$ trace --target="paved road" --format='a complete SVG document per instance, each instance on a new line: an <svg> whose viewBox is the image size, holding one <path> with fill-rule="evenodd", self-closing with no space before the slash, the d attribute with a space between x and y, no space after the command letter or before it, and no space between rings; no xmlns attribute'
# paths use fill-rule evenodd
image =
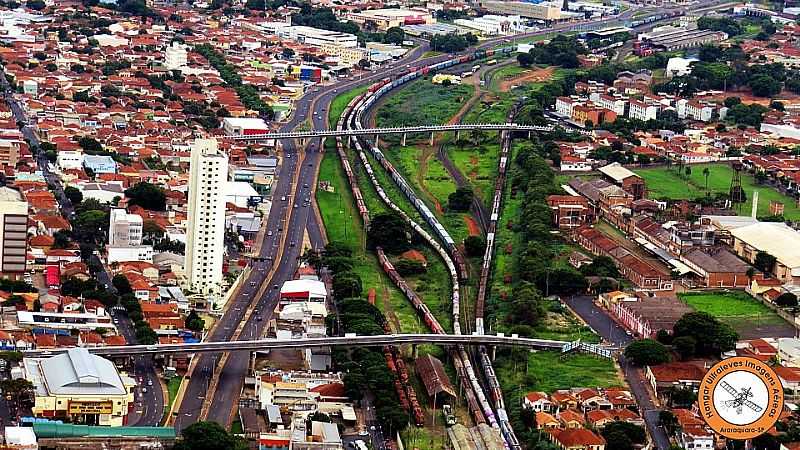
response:
<svg viewBox="0 0 800 450"><path fill-rule="evenodd" d="M231 301L231 306L220 320L220 324L208 339L213 341L230 340L236 325L243 321L245 312L258 288L265 282L269 285L279 285L293 275L299 253L299 244L307 226L312 245L316 248L322 247L320 227L310 207L303 206L302 200L311 195L321 157L319 142L311 142L301 167L297 185L292 184L291 176L297 168L298 152L292 143L285 142L284 149L286 156L280 170L273 197L275 201L268 219L268 229L275 231L272 237L266 237L260 256L269 257L278 264L275 274L267 281L265 273L271 263L258 263L250 278L245 283L241 293ZM289 122L281 127L281 131L290 130L308 119L314 104L316 115L311 114L314 128L327 128L327 112L329 103L339 94L356 86L368 84L382 78L396 74L410 67L418 67L449 59L451 55L422 58L425 48L418 46L391 68L385 68L354 80L342 81L314 89L297 102L295 113ZM249 360L247 352L231 353L221 373L208 418L227 425L239 396ZM180 429L198 420L207 389L217 360L207 356L201 356L176 420L176 428ZM264 320L258 321L256 313L245 323L240 339L252 339L261 334L277 303L277 290L269 289L257 302L257 308ZM522 36L526 37L576 29L576 24L567 24ZM633 14L634 8L615 18L603 19L595 23L602 24L629 19ZM477 48L491 48L508 39L495 39L481 43ZM282 249L278 253L279 235L287 230L289 234ZM287 207L291 208L288 225L283 219ZM287 202L280 202L280 197L295 193Z"/></svg>
<svg viewBox="0 0 800 450"><path fill-rule="evenodd" d="M321 155L318 143L311 143L300 171L297 184L292 183L299 155L292 143L285 145L285 157L273 192L275 201L267 219L267 229L274 233L265 236L260 255L268 261L255 263L252 273L237 296L231 300L229 307L208 339L214 341L228 340L233 336L235 327L245 319L245 313L259 287L266 282L269 288L257 301L255 312L243 327L241 338L255 338L260 335L277 303L277 290L270 287L292 278L306 225L313 247L322 247L321 231L310 206L303 206L303 200L311 197ZM315 127L326 126L327 107L338 91L369 83L404 70L403 63L414 61L412 65L417 66L447 59L449 55L420 59L426 49L418 46L396 65L397 69L387 69L372 73L355 81L338 82L307 95L297 103L294 117L281 129L288 130L307 120L312 104L317 104L320 114L313 117ZM222 372L209 418L227 423L241 387L241 383L247 368L248 357L246 353L231 354ZM204 397L219 356L215 355L200 356L195 371L189 383L175 425L179 430L198 420ZM19 104L12 100L9 104L16 118L26 123L21 132L36 145L39 139L27 124ZM155 395L146 395L147 400L153 399L152 407L143 407L143 417L154 416L160 408ZM576 25L568 24L521 36L526 37L573 29ZM605 19L595 22L601 25L630 18L634 12L632 8L616 18ZM69 216L72 210L57 183L57 195L63 202L62 210ZM478 48L488 48L502 43L502 38L482 43ZM278 266L273 276L268 280L266 275L273 261L278 261ZM141 371L150 372L153 365L141 361ZM282 233L288 233L282 248L280 247ZM288 225L285 219L287 208L291 208ZM278 200L284 196L291 196L285 203ZM144 425L146 420L142 418L138 424ZM0 83L7 86L5 78Z"/></svg>
<svg viewBox="0 0 800 450"><path fill-rule="evenodd" d="M135 391L135 402L134 407L128 415L128 425L135 426L158 426L164 414L165 401L160 381L154 367L152 355L132 357L131 371L130 375L136 379L138 384ZM129 343L136 343L136 336L131 321L123 310L113 314L120 332Z"/></svg>
<svg viewBox="0 0 800 450"><path fill-rule="evenodd" d="M647 381L643 375L641 370L629 364L622 356L620 362L622 369L640 408L643 414L647 428L658 449L663 450L669 449L670 443L665 431L659 425L658 415L660 411L654 403ZM611 319L607 312L594 304L593 297L583 296L575 296L565 300L568 305L605 340L612 343L621 348L625 346L633 340L620 325Z"/></svg>
<svg viewBox="0 0 800 450"><path fill-rule="evenodd" d="M164 398L157 375L150 356L135 357L132 362L133 376L141 383L137 386L135 405L128 417L128 425L153 426L158 425L163 415L164 405ZM4 98L9 106L15 119L23 124L21 130L24 136L31 144L38 147L40 143L38 136L30 125L28 119L22 107L12 95L12 90L7 81L4 74L0 70L0 85L3 89ZM70 220L74 214L74 209L69 199L65 196L60 179L48 169L49 163L44 152L40 152L37 159L37 164L49 186L54 186L54 193L63 215ZM129 318L124 313L117 316L117 325L121 333L129 343L137 343L136 336ZM97 255L91 255L90 259L93 266L102 268L95 275L102 285L113 292L116 291L111 283L111 278ZM149 390L145 395L142 391L143 388Z"/></svg>
<svg viewBox="0 0 800 450"><path fill-rule="evenodd" d="M313 249L321 249L324 245L321 229L311 206L318 168L323 154L318 139L309 141L305 152L299 152L292 141L284 141L285 162L281 168L270 218L279 210L282 218L288 207L291 211L289 221L284 228L288 233L280 258L274 255L272 259L278 261L278 267L267 285L279 285L293 276L300 255L303 238L306 230ZM290 121L281 127L281 131L288 131L305 122L310 116L315 128L327 128L329 103L338 95L354 86L369 84L391 72L384 71L369 74L357 80L348 80L316 88L297 102L295 111ZM247 372L249 361L249 352L232 352L229 356L219 378L207 419L225 424L229 422L241 392L243 380ZM259 302L257 309L262 312L262 321L253 316L245 323L240 339L254 339L261 336L278 302L278 291L270 288ZM205 395L202 380L196 381L194 375L186 399L181 406L181 416L175 425L179 428L198 419L192 412L201 410L202 399L193 402L191 397ZM242 294L234 301L248 304L251 294L264 282L255 278L256 285L252 288L248 279ZM397 67L421 57L426 49L419 46L398 62ZM298 168L296 164L301 164L296 184L290 185L291 177ZM183 410L187 400L193 404L194 409ZM263 245L261 254L272 249L273 245ZM286 202L279 201L284 195L288 196ZM270 224L267 230L276 230ZM302 164L297 162L303 156Z"/></svg>

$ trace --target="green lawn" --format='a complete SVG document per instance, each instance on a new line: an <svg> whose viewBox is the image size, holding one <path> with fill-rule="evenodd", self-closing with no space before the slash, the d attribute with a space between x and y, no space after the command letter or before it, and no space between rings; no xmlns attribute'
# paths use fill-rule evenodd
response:
<svg viewBox="0 0 800 450"><path fill-rule="evenodd" d="M376 121L378 127L388 127L439 124L446 123L474 93L474 87L469 85L455 85L445 86L433 84L428 77L410 83L389 97L383 105L377 110ZM401 136L388 136L384 139L393 142L399 142ZM408 136L409 139L428 139L420 135Z"/></svg>
<svg viewBox="0 0 800 450"><path fill-rule="evenodd" d="M695 310L708 313L731 326L737 331L746 330L754 326L765 326L786 324L786 322L774 312L757 300L740 291L715 291L711 292L697 292L678 294L679 298Z"/></svg>
<svg viewBox="0 0 800 450"><path fill-rule="evenodd" d="M498 351L494 367L501 384L505 401L510 417L519 418L521 401L525 394L532 391L542 391L550 393L556 390L577 387L602 388L623 386L624 382L619 377L613 361L586 354L574 354L562 360L558 351L543 351L528 353L519 349Z"/></svg>
<svg viewBox="0 0 800 450"><path fill-rule="evenodd" d="M354 98L367 90L369 86L362 86L346 92L335 97L330 106L329 115L329 124L331 129L335 128L336 123L349 102Z"/></svg>
<svg viewBox="0 0 800 450"><path fill-rule="evenodd" d="M175 376L167 380L168 402L167 409L171 408L176 398L180 385L182 381L183 377Z"/></svg>
<svg viewBox="0 0 800 450"><path fill-rule="evenodd" d="M244 433L243 426L240 420L237 418L232 422L231 427L231 434L238 435L240 435Z"/></svg>
<svg viewBox="0 0 800 450"><path fill-rule="evenodd" d="M469 234L468 228L464 219L465 213L447 211L448 196L455 191L457 186L441 162L436 157L434 153L428 150L428 155L424 155L425 150L416 146L401 147L397 146L391 146L383 151L392 163L412 186L417 194L437 216L456 242L462 242ZM421 169L423 157L425 161L425 170L423 174Z"/></svg>
<svg viewBox="0 0 800 450"><path fill-rule="evenodd" d="M355 264L353 271L361 276L365 297L370 289L375 289L377 294L376 305L386 313L386 307L383 300L387 294L391 310L397 315L401 333L426 332L425 324L420 325L416 318L416 313L403 295L388 278L380 267L376 255L364 248L365 236L363 225L356 209L354 201L336 153L328 151L325 155L320 167L319 181L332 181L335 191L329 192L318 189L316 197L329 241L344 242L354 250Z"/></svg>
<svg viewBox="0 0 800 450"><path fill-rule="evenodd" d="M677 166L634 170L645 179L649 197L656 199L693 199L705 196L707 192L711 195L729 192L733 171L729 165L722 163L691 165L691 173L688 177L677 173ZM785 209L785 218L789 220L800 220L800 209L794 199L780 193L771 187L763 185L757 185L753 176L748 173L742 173L742 187L747 197L746 202L738 208L738 214L743 215L749 215L751 210L753 193L757 189L759 193L758 216L770 216L769 209L770 200L784 203ZM708 168L710 172L708 179L708 192L705 188L704 168Z"/></svg>

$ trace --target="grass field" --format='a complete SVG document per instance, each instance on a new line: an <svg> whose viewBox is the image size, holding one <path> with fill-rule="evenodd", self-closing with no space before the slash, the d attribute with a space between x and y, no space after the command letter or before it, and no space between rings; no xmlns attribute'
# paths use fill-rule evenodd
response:
<svg viewBox="0 0 800 450"><path fill-rule="evenodd" d="M391 95L385 103L379 108L376 118L376 124L380 127L408 126L428 124L441 124L447 122L461 107L465 101L471 97L475 87L467 85L457 85L445 86L433 84L429 78L423 78L409 84ZM400 136L393 136L388 140L399 141ZM421 136L412 136L416 139Z"/></svg>
<svg viewBox="0 0 800 450"><path fill-rule="evenodd" d="M183 378L179 376L175 376L167 380L168 401L167 409L171 408L176 398L182 379Z"/></svg>
<svg viewBox="0 0 800 450"><path fill-rule="evenodd" d="M432 149L419 146L390 146L384 151L390 160L428 206L437 216L456 242L461 242L470 234L464 219L464 213L446 211L448 198L451 193L455 192L457 186L443 165L436 157Z"/></svg>
<svg viewBox="0 0 800 450"><path fill-rule="evenodd" d="M708 313L734 328L737 332L747 333L754 328L788 325L781 317L757 300L743 292L735 291L711 291L709 292L698 292L678 294L680 299L695 310Z"/></svg>
<svg viewBox="0 0 800 450"><path fill-rule="evenodd" d="M363 86L346 92L334 98L334 99L331 103L329 111L329 125L331 129L335 128L336 123L349 102L354 98L367 90L369 86Z"/></svg>
<svg viewBox="0 0 800 450"><path fill-rule="evenodd" d="M585 354L574 354L562 360L558 351L545 351L526 353L522 350L504 350L495 360L495 367L511 417L518 417L523 396L532 391L542 391L550 393L556 390L577 387L602 388L620 386L624 385L612 361Z"/></svg>
<svg viewBox="0 0 800 450"><path fill-rule="evenodd" d="M705 196L707 192L711 195L729 192L733 171L727 164L720 163L691 165L691 173L688 177L679 175L675 166L668 168L664 167L634 170L645 179L649 197L657 199L693 199ZM800 220L800 209L794 199L780 193L770 186L756 184L754 177L747 173L742 173L742 187L746 194L747 200L739 209L739 215L750 215L752 204L753 192L757 189L759 193L758 216L768 216L770 200L784 203L785 209L784 218L791 220ZM710 172L708 179L708 191L705 190L705 178L703 174L704 168L708 168Z"/></svg>

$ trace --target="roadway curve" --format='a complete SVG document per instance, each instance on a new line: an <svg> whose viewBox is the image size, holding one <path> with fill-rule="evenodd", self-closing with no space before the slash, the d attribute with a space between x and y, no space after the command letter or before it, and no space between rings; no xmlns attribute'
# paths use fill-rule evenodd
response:
<svg viewBox="0 0 800 450"><path fill-rule="evenodd" d="M237 325L242 324L240 336L245 339L253 339L261 335L277 304L277 291L271 287L292 278L301 248L290 244L301 242L307 225L312 246L321 247L323 243L320 225L309 207L288 207L295 199L288 202L280 202L280 197L300 193L296 198L313 197L313 190L322 154L318 143L311 143L302 167L297 167L299 154L291 143L284 147L286 155L280 168L273 192L273 207L267 219L267 229L273 231L273 236L265 235L259 256L267 261L253 263L253 270L229 303L224 313L206 340L211 341L228 341L233 338ZM174 424L178 431L199 420L206 394L210 386L218 386L213 393L214 410L207 415L209 420L216 420L225 425L229 423L245 377L249 360L248 352L232 352L225 362L216 384L212 378L217 375L213 372L220 359L219 355L205 354L199 356L181 402ZM318 129L327 128L327 111L332 100L341 92L398 74L410 67L425 66L451 58L448 54L422 58L427 47L423 45L414 49L387 69L370 73L355 80L341 81L313 89L298 101L292 119L281 127L281 131L289 131L307 120L312 109L321 114L312 115L313 128ZM572 31L588 25L601 26L629 20L638 9L632 8L619 16L575 24L566 24L514 37L526 38L553 33ZM510 37L488 40L469 50L491 48L510 41ZM258 314L245 314L254 308L259 311L263 320L257 320ZM296 185L292 175L299 170ZM689 6L682 5L679 9L690 10ZM287 229L290 237L282 239ZM278 261L273 269L271 261ZM253 296L259 297L254 304ZM284 218L289 214L288 224ZM284 231L274 232L280 228Z"/></svg>
<svg viewBox="0 0 800 450"><path fill-rule="evenodd" d="M449 174L459 188L466 187L472 187L467 178L451 160L447 151L447 143L442 143L438 145L437 153L437 157ZM483 66L476 75L478 79L484 82L484 86L477 86L478 90L477 99L473 107L479 103L488 90L494 74L499 69L517 62L513 57L494 66ZM472 203L471 211L485 235L487 231L490 217L489 211L487 206L480 195L474 195ZM463 117L470 112L468 110L465 114L458 118L458 124L462 123Z"/></svg>
<svg viewBox="0 0 800 450"><path fill-rule="evenodd" d="M273 192L273 203L267 221L266 229L272 231L272 236L265 234L259 256L266 261L253 263L254 269L237 294L229 301L229 305L206 341L228 341L233 338L237 326L244 322L239 335L241 339L255 339L262 335L278 301L278 291L272 287L292 278L300 255L300 247L306 228L313 248L320 248L324 245L321 227L310 207L302 206L304 198L312 198L322 154L318 142L311 142L306 153L299 152L292 141L285 141L283 159ZM229 424L248 368L249 351L231 352L217 375L214 370L221 360L219 355L200 355L187 386L175 422L176 429L180 430L200 419L207 393L211 390L213 409L209 410L206 419L216 421L224 425ZM395 69L373 73L355 80L339 82L313 89L297 102L295 111L290 120L281 127L280 131L286 132L305 122L311 116L315 130L327 128L327 111L332 100L341 92L357 86L373 83L379 79L396 73L405 68L404 64L416 63L428 48L422 46L413 50L394 65ZM245 315L249 310L259 310L258 314ZM279 200L286 195L288 201ZM258 297L254 306L252 299ZM218 381L211 380L218 375ZM272 261L278 262L273 268ZM285 219L288 213L288 224Z"/></svg>

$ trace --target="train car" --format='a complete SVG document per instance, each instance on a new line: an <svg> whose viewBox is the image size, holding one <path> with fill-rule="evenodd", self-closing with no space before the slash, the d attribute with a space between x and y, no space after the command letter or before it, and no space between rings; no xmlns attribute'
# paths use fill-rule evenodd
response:
<svg viewBox="0 0 800 450"><path fill-rule="evenodd" d="M459 296L457 267L459 258L449 252L455 247L455 243L428 208L418 198L405 180L394 169L392 165L384 163L386 159L379 149L366 145L373 155L390 173L392 178L415 206L420 206L419 210L422 217L433 229L444 245L440 245L420 226L391 201L380 186L361 147L356 139L356 148L370 178L381 198L389 207L397 212L442 255L453 278L454 287L453 300L454 330L460 334L459 317ZM466 394L467 402L477 423L488 423L493 427L501 429L507 448L519 448L502 404L495 414L481 387L468 355L461 349L454 352L453 360ZM408 74L369 93L355 110L354 126L358 127L365 112L384 94L406 82L431 71L439 70L474 59L475 54L445 61ZM443 333L444 331L428 308L417 295L413 292L392 267L390 277L406 295L421 315L425 317L432 330ZM492 398L498 397L502 399L502 394L498 388L489 390ZM499 53L507 54L513 49L509 47L498 50ZM493 205L493 213L499 213L499 202ZM499 179L496 188L502 189L503 184ZM493 214L495 222L498 216Z"/></svg>

